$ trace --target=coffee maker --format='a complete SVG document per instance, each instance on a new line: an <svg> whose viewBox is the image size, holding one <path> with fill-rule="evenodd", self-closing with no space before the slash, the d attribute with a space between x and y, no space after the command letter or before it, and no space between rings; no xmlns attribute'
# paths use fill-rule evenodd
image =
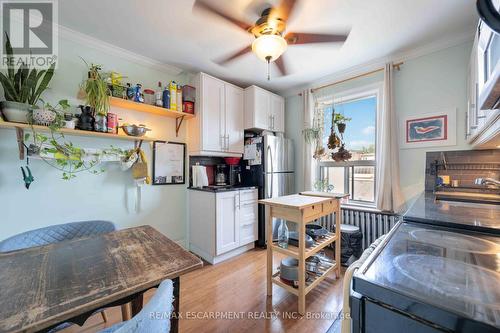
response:
<svg viewBox="0 0 500 333"><path fill-rule="evenodd" d="M234 186L236 186L241 185L242 181L241 177L242 173L241 165L230 165L229 168L229 185Z"/></svg>
<svg viewBox="0 0 500 333"><path fill-rule="evenodd" d="M218 164L216 167L215 185L218 186L223 186L227 185L226 180L226 173L225 175L226 165L224 164Z"/></svg>

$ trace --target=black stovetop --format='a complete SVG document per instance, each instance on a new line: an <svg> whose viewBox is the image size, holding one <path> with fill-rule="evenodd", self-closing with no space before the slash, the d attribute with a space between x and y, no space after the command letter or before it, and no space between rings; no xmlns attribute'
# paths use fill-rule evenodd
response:
<svg viewBox="0 0 500 333"><path fill-rule="evenodd" d="M493 235L424 224L403 222L396 226L380 246L381 251L369 258L354 276L353 289L370 298L448 329L456 330L458 325L471 325L475 327L500 328L500 237Z"/></svg>

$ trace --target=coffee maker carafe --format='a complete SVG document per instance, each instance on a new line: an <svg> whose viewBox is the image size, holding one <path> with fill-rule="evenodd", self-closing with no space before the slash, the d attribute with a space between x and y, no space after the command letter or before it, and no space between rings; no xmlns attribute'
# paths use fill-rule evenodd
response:
<svg viewBox="0 0 500 333"><path fill-rule="evenodd" d="M226 166L225 164L220 164L216 166L216 170L215 185L218 186L223 186L227 185L226 180L226 176L225 172Z"/></svg>
<svg viewBox="0 0 500 333"><path fill-rule="evenodd" d="M242 170L240 165L230 165L229 168L229 184L232 186L236 186L241 185L242 181L241 178Z"/></svg>

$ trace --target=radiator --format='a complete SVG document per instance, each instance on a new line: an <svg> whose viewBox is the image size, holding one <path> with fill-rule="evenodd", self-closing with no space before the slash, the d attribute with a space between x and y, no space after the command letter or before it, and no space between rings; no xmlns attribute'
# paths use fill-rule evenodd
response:
<svg viewBox="0 0 500 333"><path fill-rule="evenodd" d="M363 250L367 248L371 243L384 234L386 234L397 222L400 216L392 214L378 212L355 210L353 209L343 208L341 210L341 223L358 226L363 236ZM336 213L322 217L319 222L322 226L328 230L333 232L335 228L335 214Z"/></svg>

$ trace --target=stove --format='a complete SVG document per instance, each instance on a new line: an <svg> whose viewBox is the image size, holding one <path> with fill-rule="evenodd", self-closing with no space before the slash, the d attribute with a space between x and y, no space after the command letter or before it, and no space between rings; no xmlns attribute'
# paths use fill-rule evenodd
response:
<svg viewBox="0 0 500 333"><path fill-rule="evenodd" d="M377 321L376 327L387 332L400 330L405 327L405 333L427 331L432 332L446 330L466 332L500 332L500 236L416 223L400 222L388 235L384 241L378 248L377 254L371 256L354 276L352 289L361 295L354 303L360 306L358 310L364 314L364 321L356 325L366 325L360 331L370 331L370 323L378 317L383 316L394 320Z"/></svg>

